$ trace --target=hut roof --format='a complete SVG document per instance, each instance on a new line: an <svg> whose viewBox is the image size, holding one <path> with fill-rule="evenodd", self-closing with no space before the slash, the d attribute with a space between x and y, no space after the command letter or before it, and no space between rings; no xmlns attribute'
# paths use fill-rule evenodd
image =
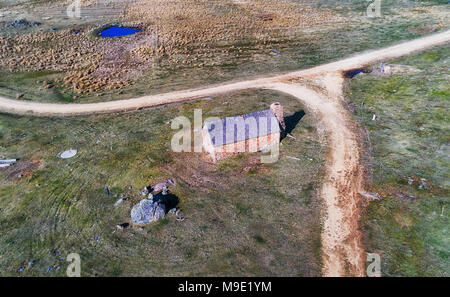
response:
<svg viewBox="0 0 450 297"><path fill-rule="evenodd" d="M271 109L258 111L238 116L210 121L206 121L204 126L211 138L212 143L215 147L250 139L264 136L279 132L280 132L280 128L278 120Z"/></svg>

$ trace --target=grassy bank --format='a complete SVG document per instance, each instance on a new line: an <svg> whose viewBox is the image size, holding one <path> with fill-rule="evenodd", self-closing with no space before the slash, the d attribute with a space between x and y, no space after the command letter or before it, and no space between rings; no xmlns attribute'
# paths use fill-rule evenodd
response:
<svg viewBox="0 0 450 297"><path fill-rule="evenodd" d="M422 71L414 74L397 74L387 77L378 77L370 75L359 75L348 83L345 96L354 104L354 116L368 129L373 157L368 165L373 169L373 180L369 190L379 194L384 198L380 201L371 202L364 216L364 230L366 251L380 253L382 261L382 274L386 276L450 276L450 269L448 259L450 251L448 227L449 213L449 144L450 136L448 112L450 93L448 78L449 47L445 46L419 54L390 62L416 67ZM377 114L377 119L372 121L373 114Z"/></svg>

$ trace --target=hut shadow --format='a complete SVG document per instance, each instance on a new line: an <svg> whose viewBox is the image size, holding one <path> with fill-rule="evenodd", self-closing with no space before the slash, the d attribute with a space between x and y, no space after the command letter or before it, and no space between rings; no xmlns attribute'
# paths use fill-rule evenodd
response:
<svg viewBox="0 0 450 297"><path fill-rule="evenodd" d="M283 137L284 139L286 136L286 134L290 134L295 128L300 121L305 115L304 109L300 111L298 111L291 115L284 118L284 119L286 125L286 129L284 134Z"/></svg>

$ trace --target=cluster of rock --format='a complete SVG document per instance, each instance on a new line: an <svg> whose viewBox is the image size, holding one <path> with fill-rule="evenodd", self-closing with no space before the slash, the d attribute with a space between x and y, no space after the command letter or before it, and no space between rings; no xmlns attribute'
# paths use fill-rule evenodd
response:
<svg viewBox="0 0 450 297"><path fill-rule="evenodd" d="M148 224L158 220L164 218L167 212L165 208L171 208L171 203L172 205L171 198L177 198L172 194L170 194L168 189L169 185L175 185L174 179L170 179L165 182L157 184L153 187L148 186L143 189L139 191L141 195L148 195L148 197L142 200L132 208L131 215L131 219L133 224ZM154 197L153 192L155 195Z"/></svg>

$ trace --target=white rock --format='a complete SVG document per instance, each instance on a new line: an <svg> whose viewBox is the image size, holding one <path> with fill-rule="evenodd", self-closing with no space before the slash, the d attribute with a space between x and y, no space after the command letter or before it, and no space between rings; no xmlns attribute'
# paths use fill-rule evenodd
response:
<svg viewBox="0 0 450 297"><path fill-rule="evenodd" d="M66 151L65 151L60 154L60 158L65 159L71 158L75 156L77 154L77 150L68 150Z"/></svg>

